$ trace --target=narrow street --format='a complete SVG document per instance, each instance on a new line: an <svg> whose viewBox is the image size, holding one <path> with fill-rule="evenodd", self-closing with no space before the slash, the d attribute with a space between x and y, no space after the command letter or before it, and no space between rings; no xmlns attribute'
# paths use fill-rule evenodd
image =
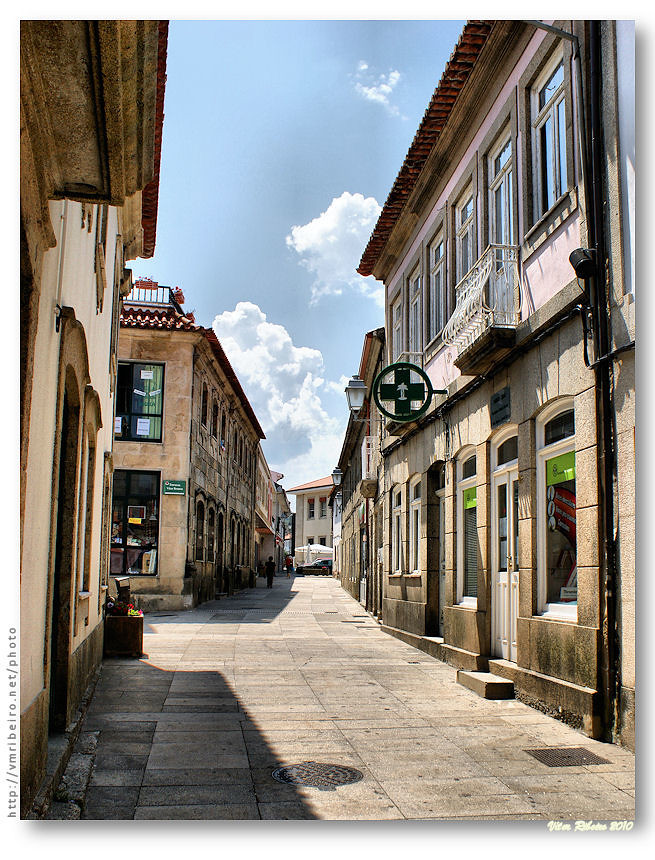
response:
<svg viewBox="0 0 655 860"><path fill-rule="evenodd" d="M599 743L517 701L486 701L456 683L456 670L382 632L364 610L331 577L277 577L270 591L259 578L256 588L184 613L145 615L144 656L141 660L105 660L79 739L95 756L81 817L89 819L536 819L547 820L634 820L634 755L616 746ZM330 789L282 783L272 777L276 768L312 761L361 772L360 779ZM547 747L583 747L608 763L550 768L525 751ZM333 767L330 776L351 775Z"/></svg>

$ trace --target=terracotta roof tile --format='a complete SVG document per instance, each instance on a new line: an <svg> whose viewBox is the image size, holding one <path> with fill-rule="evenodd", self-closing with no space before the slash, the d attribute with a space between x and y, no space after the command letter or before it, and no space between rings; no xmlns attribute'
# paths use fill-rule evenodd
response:
<svg viewBox="0 0 655 860"><path fill-rule="evenodd" d="M333 483L332 476L328 476L328 477L315 480L295 487L287 491L287 493L292 493L309 489L316 489L324 487L332 487Z"/></svg>
<svg viewBox="0 0 655 860"><path fill-rule="evenodd" d="M371 275L398 220L431 151L450 115L453 105L469 76L492 28L494 21L468 21L453 52L412 143L399 173L391 190L361 259L357 272L363 276Z"/></svg>

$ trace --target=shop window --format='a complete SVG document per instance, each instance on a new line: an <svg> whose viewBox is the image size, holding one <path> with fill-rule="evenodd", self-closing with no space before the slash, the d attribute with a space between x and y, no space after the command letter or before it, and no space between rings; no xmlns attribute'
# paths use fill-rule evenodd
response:
<svg viewBox="0 0 655 860"><path fill-rule="evenodd" d="M457 568L458 602L463 605L477 606L478 552L477 513L477 467L475 454L470 449L459 458L457 465L457 539L458 543Z"/></svg>
<svg viewBox="0 0 655 860"><path fill-rule="evenodd" d="M162 438L163 397L164 383L164 366L160 364L152 364L119 362L116 401L115 436L116 440L127 440L149 442L160 442Z"/></svg>
<svg viewBox="0 0 655 860"><path fill-rule="evenodd" d="M111 554L111 574L116 575L153 575L157 573L158 557L160 476L158 472L115 470L113 483Z"/></svg>
<svg viewBox="0 0 655 860"><path fill-rule="evenodd" d="M420 480L410 486L410 532L409 555L409 568L412 573L420 573L420 533L421 511L421 484Z"/></svg>
<svg viewBox="0 0 655 860"><path fill-rule="evenodd" d="M397 574L402 572L403 561L402 544L402 493L398 490L394 490L392 496L393 500L392 521L392 572Z"/></svg>
<svg viewBox="0 0 655 860"><path fill-rule="evenodd" d="M535 221L547 212L567 189L566 98L564 67L561 54L545 70L532 89L531 97L532 105L532 122L535 189Z"/></svg>
<svg viewBox="0 0 655 860"><path fill-rule="evenodd" d="M567 618L577 618L577 548L576 525L576 468L574 411L570 400L563 405L559 404L546 412L537 425L538 458L537 463L538 498L537 512L538 528L538 562L539 608L542 613Z"/></svg>
<svg viewBox="0 0 655 860"><path fill-rule="evenodd" d="M204 543L205 521L205 508L204 503L199 499L196 504L196 534L195 557L195 561L204 561Z"/></svg>

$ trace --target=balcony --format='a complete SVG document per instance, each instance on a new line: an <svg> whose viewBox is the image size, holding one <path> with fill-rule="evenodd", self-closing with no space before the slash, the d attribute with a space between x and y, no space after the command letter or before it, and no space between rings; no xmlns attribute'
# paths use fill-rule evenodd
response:
<svg viewBox="0 0 655 860"><path fill-rule="evenodd" d="M359 491L364 498L374 498L377 494L378 483L377 464L379 457L379 449L378 438L375 436L366 436L363 440L361 451L362 464L361 465L361 471L362 479L359 486Z"/></svg>
<svg viewBox="0 0 655 860"><path fill-rule="evenodd" d="M498 360L508 353L514 345L517 326L520 320L520 284L518 266L518 247L492 244L488 246L480 258L455 288L456 307L443 332L443 341L457 349L457 356L454 362L462 374L477 375L485 372Z"/></svg>

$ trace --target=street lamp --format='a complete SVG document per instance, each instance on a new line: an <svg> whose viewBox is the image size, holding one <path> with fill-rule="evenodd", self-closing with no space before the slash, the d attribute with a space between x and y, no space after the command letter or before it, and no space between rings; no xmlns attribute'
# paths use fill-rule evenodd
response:
<svg viewBox="0 0 655 860"><path fill-rule="evenodd" d="M350 380L345 390L349 409L354 418L359 413L363 406L366 393L366 387L364 381L355 374Z"/></svg>
<svg viewBox="0 0 655 860"><path fill-rule="evenodd" d="M332 473L332 478L334 486L337 487L341 484L342 478L342 472L337 466Z"/></svg>

